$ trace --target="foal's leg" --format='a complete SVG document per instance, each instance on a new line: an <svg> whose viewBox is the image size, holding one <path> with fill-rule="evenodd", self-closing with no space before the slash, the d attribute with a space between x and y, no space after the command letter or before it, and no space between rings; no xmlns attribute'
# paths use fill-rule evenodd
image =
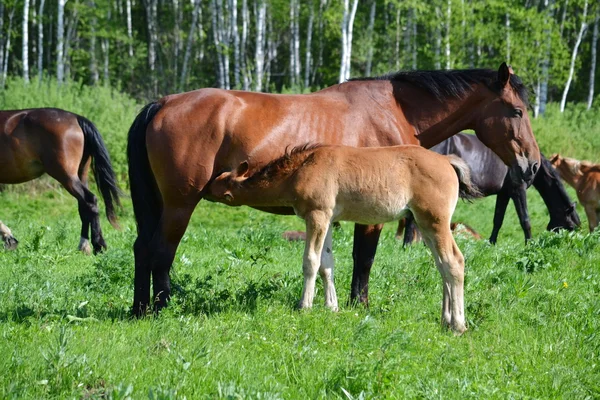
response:
<svg viewBox="0 0 600 400"><path fill-rule="evenodd" d="M5 224L0 221L0 237L1 235L3 242L4 240L4 245L5 249L9 250L13 250L17 248L18 243L17 239L13 236L11 231Z"/></svg>
<svg viewBox="0 0 600 400"><path fill-rule="evenodd" d="M460 334L466 331L466 326L464 312L464 258L455 242L449 227L449 221L440 221L440 223L420 226L424 238L426 243L431 250L437 267L442 277L443 283L442 325L449 327L456 332Z"/></svg>
<svg viewBox="0 0 600 400"><path fill-rule="evenodd" d="M351 287L350 304L360 302L368 307L368 286L370 271L373 264L378 242L383 225L384 224L366 226L368 225L355 224L353 251L354 266Z"/></svg>
<svg viewBox="0 0 600 400"><path fill-rule="evenodd" d="M597 209L596 204L589 204L589 203L584 205L584 209L588 220L589 231L593 233L594 229L598 226L599 218L598 220Z"/></svg>
<svg viewBox="0 0 600 400"><path fill-rule="evenodd" d="M327 231L324 244L321 255L321 265L319 271L319 273L323 281L324 286L325 306L328 307L334 311L338 311L338 302L334 282L334 260L332 250L332 235L333 225L330 225Z"/></svg>
<svg viewBox="0 0 600 400"><path fill-rule="evenodd" d="M323 247L330 223L331 213L319 210L309 212L305 215L306 227L306 241L303 262L304 285L302 295L299 304L299 308L303 309L312 307L315 291L315 285L317 273L319 269Z"/></svg>

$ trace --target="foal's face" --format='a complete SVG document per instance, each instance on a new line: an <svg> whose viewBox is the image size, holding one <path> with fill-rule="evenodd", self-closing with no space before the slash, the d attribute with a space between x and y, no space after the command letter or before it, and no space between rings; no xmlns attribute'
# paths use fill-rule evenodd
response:
<svg viewBox="0 0 600 400"><path fill-rule="evenodd" d="M475 125L476 134L481 141L495 152L511 170L511 176L517 184L521 179L530 185L539 168L541 160L538 146L532 131L531 125L527 110L527 105L518 92L511 84L512 71L504 62L500 67L496 84L498 91L489 91L492 97L479 112Z"/></svg>
<svg viewBox="0 0 600 400"><path fill-rule="evenodd" d="M216 201L231 205L233 206L241 204L234 194L242 181L246 179L246 175L248 171L248 164L245 160L235 171L225 172L216 177L210 185L208 189L207 199Z"/></svg>

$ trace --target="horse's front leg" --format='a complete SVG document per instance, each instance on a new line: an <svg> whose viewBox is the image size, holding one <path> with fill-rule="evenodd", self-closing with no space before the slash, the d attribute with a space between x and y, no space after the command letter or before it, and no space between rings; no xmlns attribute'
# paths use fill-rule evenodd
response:
<svg viewBox="0 0 600 400"><path fill-rule="evenodd" d="M331 214L332 213L320 210L316 210L306 213L305 217L306 227L306 241L303 262L303 267L304 285L302 295L299 304L299 309L311 308L313 303L315 288L316 277L320 266L321 256L328 229L330 224Z"/></svg>
<svg viewBox="0 0 600 400"><path fill-rule="evenodd" d="M531 231L531 226L528 211L526 192L526 186L524 183L522 186L514 189L512 196L513 201L522 229L524 233L526 242L532 238Z"/></svg>
<svg viewBox="0 0 600 400"><path fill-rule="evenodd" d="M350 304L360 302L368 307L368 287L370 271L373 264L378 242L383 224L369 226L365 225L356 224L354 233L353 256L354 265L351 289Z"/></svg>
<svg viewBox="0 0 600 400"><path fill-rule="evenodd" d="M0 221L0 237L1 235L3 242L4 240L4 245L5 249L10 250L15 250L18 244L18 240L13 236L11 231L5 224Z"/></svg>
<svg viewBox="0 0 600 400"><path fill-rule="evenodd" d="M332 251L332 237L333 225L329 225L321 255L321 265L319 271L324 286L325 306L334 311L338 311L338 303L335 286L334 285L334 259Z"/></svg>

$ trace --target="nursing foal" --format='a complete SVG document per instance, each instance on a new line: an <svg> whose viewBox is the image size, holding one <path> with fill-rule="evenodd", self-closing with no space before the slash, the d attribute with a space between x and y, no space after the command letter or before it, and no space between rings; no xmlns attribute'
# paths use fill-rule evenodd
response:
<svg viewBox="0 0 600 400"><path fill-rule="evenodd" d="M401 146L370 148L357 148L341 146L316 146L299 147L268 164L253 174L249 174L247 160L234 171L221 173L210 186L208 199L220 201L230 205L247 205L257 207L292 206L296 214L306 222L306 242L303 261L304 286L299 308L311 308L313 301L317 270L323 279L326 306L336 311L338 304L333 281L332 222L344 220L364 224L376 224L399 220L410 210L413 214L425 241L431 250L443 281L442 323L460 334L466 330L463 299L464 259L452 236L450 222L459 196L466 198L478 197L479 193L471 183L469 167L457 156L442 156L418 146Z"/></svg>

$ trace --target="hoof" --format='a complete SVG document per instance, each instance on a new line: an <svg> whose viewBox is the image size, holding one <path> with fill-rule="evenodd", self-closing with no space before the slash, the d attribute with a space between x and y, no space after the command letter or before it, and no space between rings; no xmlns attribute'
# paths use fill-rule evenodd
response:
<svg viewBox="0 0 600 400"><path fill-rule="evenodd" d="M78 247L78 250L82 252L83 254L87 255L91 255L91 249L90 244L88 240L84 238L81 238L80 243Z"/></svg>
<svg viewBox="0 0 600 400"><path fill-rule="evenodd" d="M4 238L4 245L5 249L10 250L14 250L17 248L18 244L19 243L17 239L11 235L10 235Z"/></svg>

